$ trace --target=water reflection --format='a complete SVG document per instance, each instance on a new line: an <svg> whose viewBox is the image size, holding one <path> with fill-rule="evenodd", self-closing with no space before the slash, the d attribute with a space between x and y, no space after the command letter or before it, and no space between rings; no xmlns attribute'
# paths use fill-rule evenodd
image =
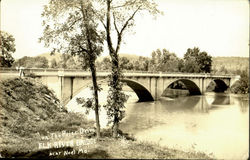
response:
<svg viewBox="0 0 250 160"><path fill-rule="evenodd" d="M133 134L137 139L141 140L152 141L164 145L189 151L194 145L196 150L202 151L208 153L213 153L218 158L240 159L248 157L249 133L249 114L248 99L241 100L242 98L227 94L221 94L208 93L208 94L201 96L178 97L173 99L169 98L163 98L159 101L148 103L133 103L127 104L127 115L120 126L123 131Z"/></svg>
<svg viewBox="0 0 250 160"><path fill-rule="evenodd" d="M126 115L119 127L123 130L123 131L134 135L139 140L153 141L161 145L189 151L194 145L196 151L202 151L208 153L213 153L217 158L224 159L244 159L248 158L249 142L249 100L248 96L241 96L219 93L210 93L200 96L193 96L173 98L163 97L159 101L151 102L144 102L136 103L138 97L131 92L127 92L131 95L126 105ZM68 109L83 112L83 108L79 108L79 107L73 99L68 105ZM100 115L101 126L104 128L107 122L107 117L105 110L101 110ZM107 92L103 91L99 95L101 104L105 104L106 100ZM88 90L78 95L86 97L91 94L91 91ZM88 117L94 120L94 112L90 112Z"/></svg>
<svg viewBox="0 0 250 160"><path fill-rule="evenodd" d="M212 104L215 105L229 105L230 103L230 95L225 94L221 93L218 93L214 95L215 99Z"/></svg>
<svg viewBox="0 0 250 160"><path fill-rule="evenodd" d="M244 113L248 112L249 108L249 95L246 95L242 96L238 96L234 98L238 101L236 101L238 105L239 107L240 105L240 109L242 113Z"/></svg>

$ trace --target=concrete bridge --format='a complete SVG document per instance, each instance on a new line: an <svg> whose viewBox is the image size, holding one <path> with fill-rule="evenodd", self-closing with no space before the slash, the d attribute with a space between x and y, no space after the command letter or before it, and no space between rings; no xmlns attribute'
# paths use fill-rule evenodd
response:
<svg viewBox="0 0 250 160"><path fill-rule="evenodd" d="M184 83L186 87L189 91L190 95L198 95L203 94L210 83L214 81L221 90L225 90L230 87L238 80L239 80L240 76L230 75L216 75L208 74L174 73L163 73L141 72L124 72L124 79L121 81L125 83L131 88L132 88L137 95L140 101L151 101L159 99L166 88L168 88L172 83L176 81L180 81ZM70 100L82 90L87 87L92 85L91 73L89 72L77 70L45 69L25 69L24 71L25 75L33 75L39 81L46 85L55 92L57 96L61 101L63 105L67 104ZM13 69L0 69L0 77L7 76L18 76L19 74L17 70ZM97 72L98 84L108 80L107 78L110 73L108 72Z"/></svg>

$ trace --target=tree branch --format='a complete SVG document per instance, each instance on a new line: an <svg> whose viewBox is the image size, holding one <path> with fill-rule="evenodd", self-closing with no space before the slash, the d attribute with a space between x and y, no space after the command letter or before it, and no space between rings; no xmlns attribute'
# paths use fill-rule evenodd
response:
<svg viewBox="0 0 250 160"><path fill-rule="evenodd" d="M120 44L122 39L122 35L124 31L128 25L130 21L134 18L135 14L140 10L141 6L140 5L128 19L125 23L118 35L117 45L116 48L116 54L118 52L120 48Z"/></svg>
<svg viewBox="0 0 250 160"><path fill-rule="evenodd" d="M110 7L113 9L121 8L127 6L135 4L136 0L128 2L126 2L123 4L118 6Z"/></svg>
<svg viewBox="0 0 250 160"><path fill-rule="evenodd" d="M100 19L100 21L104 27L106 31L107 27L104 22Z"/></svg>
<svg viewBox="0 0 250 160"><path fill-rule="evenodd" d="M136 13L140 10L141 6L139 6L134 12L131 16L126 22L122 28L120 32L121 35L126 28L128 24L134 17Z"/></svg>
<svg viewBox="0 0 250 160"><path fill-rule="evenodd" d="M114 13L113 11L114 26L118 36L120 33L118 28L116 24L116 19Z"/></svg>
<svg viewBox="0 0 250 160"><path fill-rule="evenodd" d="M112 58L114 51L114 50L112 42L110 33L111 27L110 20L111 22L110 18L110 14L111 10L110 6L112 1L111 0L107 0L107 9L106 24L106 31L107 41L108 47L110 51L110 55Z"/></svg>
<svg viewBox="0 0 250 160"><path fill-rule="evenodd" d="M77 21L81 20L81 18L80 18L76 20L68 27L67 28L67 29L71 28Z"/></svg>
<svg viewBox="0 0 250 160"><path fill-rule="evenodd" d="M84 48L79 44L80 49L84 52L88 53L88 50Z"/></svg>

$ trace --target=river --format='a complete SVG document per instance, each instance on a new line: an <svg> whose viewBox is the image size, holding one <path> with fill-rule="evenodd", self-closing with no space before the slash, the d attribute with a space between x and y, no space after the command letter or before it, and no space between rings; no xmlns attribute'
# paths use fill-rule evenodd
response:
<svg viewBox="0 0 250 160"><path fill-rule="evenodd" d="M249 96L220 93L214 93L210 92L200 96L191 96L172 98L163 97L159 101L149 102L143 102L137 103L138 97L132 92L126 92L131 96L126 104L126 115L120 125L120 129L124 132L131 134L138 140L143 141L147 141L172 148L180 149L186 151L201 151L214 156L220 159L248 159L249 141ZM84 112L83 108L76 104L75 99L77 97L90 97L91 93L90 89L85 89L77 96L69 102L67 106L71 111ZM103 108L102 110L101 108L100 119L101 126L104 128L107 123L107 117ZM107 90L104 89L100 94L100 103L105 105L107 93ZM87 117L90 119L94 119L94 112L90 112Z"/></svg>

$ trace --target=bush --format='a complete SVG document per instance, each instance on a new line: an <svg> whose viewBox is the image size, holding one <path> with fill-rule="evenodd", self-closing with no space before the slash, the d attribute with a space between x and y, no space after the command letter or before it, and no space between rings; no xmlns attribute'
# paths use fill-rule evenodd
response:
<svg viewBox="0 0 250 160"><path fill-rule="evenodd" d="M242 71L240 75L241 76L240 80L235 83L231 88L231 92L237 94L243 94L250 93L249 90L249 75L247 70L243 71Z"/></svg>

